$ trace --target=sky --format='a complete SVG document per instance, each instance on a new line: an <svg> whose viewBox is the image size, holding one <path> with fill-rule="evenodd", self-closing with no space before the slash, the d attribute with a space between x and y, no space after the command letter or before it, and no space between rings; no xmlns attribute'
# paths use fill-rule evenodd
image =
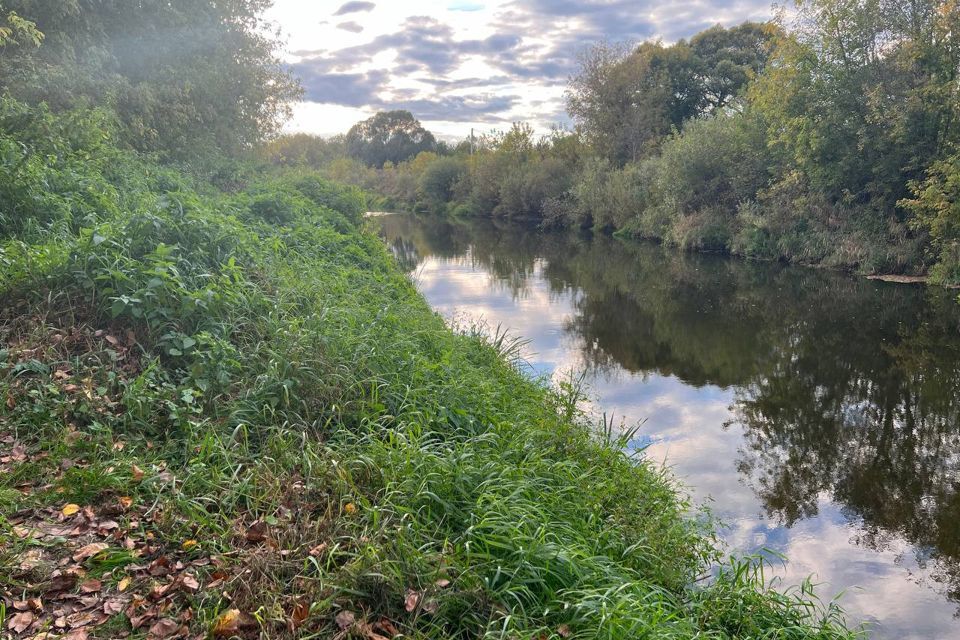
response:
<svg viewBox="0 0 960 640"><path fill-rule="evenodd" d="M730 26L748 20L768 20L773 13L768 0L278 0L266 17L281 28L287 44L284 59L305 89L303 102L296 105L288 129L326 136L347 131L351 125L381 110L408 109L429 129L444 139L463 139L474 129L478 134L508 128L512 122L525 121L544 132L554 125L569 126L563 102L567 79L576 71L578 56L594 42L635 42L660 39L669 44L716 24Z"/></svg>

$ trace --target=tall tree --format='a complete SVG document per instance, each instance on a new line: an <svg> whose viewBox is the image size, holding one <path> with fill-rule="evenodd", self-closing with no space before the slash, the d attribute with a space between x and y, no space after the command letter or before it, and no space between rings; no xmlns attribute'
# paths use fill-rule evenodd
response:
<svg viewBox="0 0 960 640"><path fill-rule="evenodd" d="M355 124L348 132L346 138L347 151L352 156L373 167L381 167L388 162L395 164L411 158L423 151L432 151L436 149L436 140L409 111L395 110L378 113L368 119Z"/></svg>

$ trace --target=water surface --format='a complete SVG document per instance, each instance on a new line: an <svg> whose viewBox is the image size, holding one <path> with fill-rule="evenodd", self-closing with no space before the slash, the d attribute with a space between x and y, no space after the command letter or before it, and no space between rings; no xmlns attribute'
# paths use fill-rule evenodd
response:
<svg viewBox="0 0 960 640"><path fill-rule="evenodd" d="M525 355L535 373L559 379L585 370L596 408L630 424L642 423L635 446L645 446L647 457L667 465L724 523L723 538L731 550L747 554L772 549L790 560L776 572L791 584L812 576L825 597L846 591L841 601L854 621L868 621L879 638L960 638L960 398L960 310L955 293L880 282L825 271L668 251L654 245L626 243L601 235L538 232L535 227L484 220L463 222L395 215L377 219L390 246L433 307L446 316L498 324L529 340Z"/></svg>

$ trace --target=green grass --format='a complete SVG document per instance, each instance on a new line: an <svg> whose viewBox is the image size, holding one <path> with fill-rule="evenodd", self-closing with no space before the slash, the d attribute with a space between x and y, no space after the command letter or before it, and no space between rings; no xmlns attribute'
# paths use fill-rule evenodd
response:
<svg viewBox="0 0 960 640"><path fill-rule="evenodd" d="M128 577L144 602L91 629L93 637L112 637L140 612L179 620L195 632L213 631L230 608L252 615L256 628L239 635L314 638L403 634L407 638L848 638L838 607L819 603L807 585L784 592L769 589L755 560L719 560L709 520L694 513L667 473L623 451L622 441L578 414L576 386L553 388L527 378L514 365L516 343L476 328L453 332L427 305L362 221L360 194L304 174L243 177L242 188L224 193L108 147L83 164L67 150L45 154L44 140L19 147L16 130L5 129L0 167L8 175L28 169L31 188L60 189L42 196L65 204L54 217L19 204L30 193L3 193L0 206L17 216L0 242L0 400L6 403L0 426L5 451L21 443L23 454L0 465L0 590L10 619L13 600L49 593L53 568L82 542L105 541L109 549L85 561L82 569L104 581L104 597L120 597L119 585ZM148 569L161 557L197 575L201 587L154 599L146 594L171 580ZM93 529L79 536L43 534L43 527L82 519L59 512L70 503L94 509ZM30 548L42 549L54 563L25 569L20 566ZM92 209L85 184L115 184ZM133 631L143 638L153 619Z"/></svg>

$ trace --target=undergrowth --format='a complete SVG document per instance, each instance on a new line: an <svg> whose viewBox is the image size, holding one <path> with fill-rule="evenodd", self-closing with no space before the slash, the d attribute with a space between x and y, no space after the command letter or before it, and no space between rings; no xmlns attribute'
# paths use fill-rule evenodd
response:
<svg viewBox="0 0 960 640"><path fill-rule="evenodd" d="M691 507L665 472L626 452L613 433L594 428L576 409L580 391L571 384L552 389L517 370L510 340L476 331L452 331L429 308L362 220L362 194L304 173L249 173L225 192L113 147L105 118L58 116L6 100L0 104L0 585L0 629L19 638L47 632L74 636L332 638L850 638L836 605L819 603L808 584L787 591L769 588L756 561L719 559L709 521L691 516Z"/></svg>

